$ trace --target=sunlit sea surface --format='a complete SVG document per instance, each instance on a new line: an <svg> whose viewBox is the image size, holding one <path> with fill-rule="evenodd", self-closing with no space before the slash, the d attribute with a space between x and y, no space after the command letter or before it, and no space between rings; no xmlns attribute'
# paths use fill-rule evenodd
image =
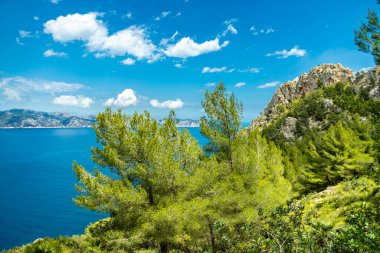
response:
<svg viewBox="0 0 380 253"><path fill-rule="evenodd" d="M106 216L80 208L73 203L72 198L76 196L74 185L77 181L72 165L74 159L90 170L95 166L91 160L90 146L95 146L95 135L92 129L0 129L0 244L0 250L32 242L38 238L65 235L82 234L86 225ZM200 135L199 128L188 128L194 137L198 139L201 145L205 145L205 139Z"/></svg>

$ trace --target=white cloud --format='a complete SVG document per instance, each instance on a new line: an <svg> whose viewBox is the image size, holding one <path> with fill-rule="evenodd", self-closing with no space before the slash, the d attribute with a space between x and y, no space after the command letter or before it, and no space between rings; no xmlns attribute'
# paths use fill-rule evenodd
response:
<svg viewBox="0 0 380 253"><path fill-rule="evenodd" d="M3 93L7 100L12 101L16 101L18 102L22 100L21 93L21 91L19 90L13 89L8 87L4 87L3 89L2 87Z"/></svg>
<svg viewBox="0 0 380 253"><path fill-rule="evenodd" d="M56 97L53 99L53 103L58 105L65 106L70 106L86 108L90 107L95 101L92 99L88 97L85 97L80 95L76 96L62 95L63 96Z"/></svg>
<svg viewBox="0 0 380 253"><path fill-rule="evenodd" d="M19 31L19 37L22 38L27 38L34 37L32 36L30 31L20 30Z"/></svg>
<svg viewBox="0 0 380 253"><path fill-rule="evenodd" d="M21 39L28 38L32 38L33 36L30 31L23 30L19 30L19 34L16 38L15 40L18 45L23 45L21 46L25 45L21 40Z"/></svg>
<svg viewBox="0 0 380 253"><path fill-rule="evenodd" d="M178 69L184 68L183 64L179 63L177 63L174 65L176 68L180 68Z"/></svg>
<svg viewBox="0 0 380 253"><path fill-rule="evenodd" d="M160 102L156 99L154 99L150 101L151 106L155 107L156 108L164 108L175 109L182 108L184 104L180 99L173 100L169 100L161 102Z"/></svg>
<svg viewBox="0 0 380 253"><path fill-rule="evenodd" d="M139 59L152 59L156 57L156 47L148 37L146 29L142 27L135 26L131 26L125 29L118 31L111 35L108 35L108 30L103 21L96 18L102 15L95 12L91 12L86 14L70 14L66 16L60 16L54 20L47 21L44 25L44 32L52 35L53 39L58 42L65 43L76 40L83 41L90 52L97 54L96 56L108 56L113 57L118 56L131 55Z"/></svg>
<svg viewBox="0 0 380 253"><path fill-rule="evenodd" d="M22 43L19 37L15 37L17 38L15 40L17 44L22 46L25 45L23 42Z"/></svg>
<svg viewBox="0 0 380 253"><path fill-rule="evenodd" d="M375 67L366 67L359 69L358 73L359 72L367 72L374 68Z"/></svg>
<svg viewBox="0 0 380 253"><path fill-rule="evenodd" d="M181 12L177 12L175 16L177 17L181 16Z"/></svg>
<svg viewBox="0 0 380 253"><path fill-rule="evenodd" d="M133 14L130 12L129 12L121 17L124 19L127 18L129 19L132 19L133 18Z"/></svg>
<svg viewBox="0 0 380 253"><path fill-rule="evenodd" d="M199 56L199 55L217 51L221 50L224 47L228 45L229 41L227 41L223 42L221 46L218 38L208 41L199 44L195 42L189 37L184 37L179 41L175 44L169 45L168 46L164 52L166 56L172 57L185 58Z"/></svg>
<svg viewBox="0 0 380 253"><path fill-rule="evenodd" d="M255 74L260 73L260 69L258 68L252 67L254 68L240 69L239 68L239 72L248 73L253 73Z"/></svg>
<svg viewBox="0 0 380 253"><path fill-rule="evenodd" d="M299 49L299 47L298 46L294 46L293 48L288 51L288 50L275 51L274 53L269 53L265 56L277 56L277 58L287 58L291 56L301 57L305 56L307 52L303 49Z"/></svg>
<svg viewBox="0 0 380 253"><path fill-rule="evenodd" d="M214 82L210 82L205 84L207 85L205 86L210 87L214 86L217 84Z"/></svg>
<svg viewBox="0 0 380 253"><path fill-rule="evenodd" d="M45 57L67 57L67 54L63 52L57 52L51 49L49 49L47 50L43 53L44 58Z"/></svg>
<svg viewBox="0 0 380 253"><path fill-rule="evenodd" d="M137 105L138 101L137 97L135 93L132 89L125 89L124 91L119 94L118 94L116 98L108 98L104 104L106 106L112 106L112 105L120 107L125 107Z"/></svg>
<svg viewBox="0 0 380 253"><path fill-rule="evenodd" d="M44 23L44 32L52 35L55 41L63 43L76 40L88 41L90 44L95 45L97 40L99 44L100 42L106 38L108 33L107 29L102 21L96 18L101 14L94 12L90 12L86 14L69 14L66 16L59 16L54 20L50 20Z"/></svg>
<svg viewBox="0 0 380 253"><path fill-rule="evenodd" d="M247 84L244 82L239 82L235 84L234 87L239 88L244 86Z"/></svg>
<svg viewBox="0 0 380 253"><path fill-rule="evenodd" d="M174 41L176 37L179 33L177 30L170 38L164 38L160 41L160 45L166 45L170 42Z"/></svg>
<svg viewBox="0 0 380 253"><path fill-rule="evenodd" d="M34 16L33 19L37 21L39 20L39 17L38 16Z"/></svg>
<svg viewBox="0 0 380 253"><path fill-rule="evenodd" d="M170 13L171 15L171 11L163 11L160 15L160 16L155 17L154 20L157 21L162 20L160 19L167 17Z"/></svg>
<svg viewBox="0 0 380 253"><path fill-rule="evenodd" d="M135 64L135 60L131 58L127 58L123 60L120 62L124 65L134 65Z"/></svg>
<svg viewBox="0 0 380 253"><path fill-rule="evenodd" d="M54 4L58 4L61 0L51 0L50 2Z"/></svg>
<svg viewBox="0 0 380 253"><path fill-rule="evenodd" d="M230 23L235 23L239 20L235 18L230 18L232 19L226 20L225 19L224 24L227 25L232 24Z"/></svg>
<svg viewBox="0 0 380 253"><path fill-rule="evenodd" d="M162 17L164 18L170 14L172 12L170 11L163 11L161 14Z"/></svg>
<svg viewBox="0 0 380 253"><path fill-rule="evenodd" d="M0 90L3 94L9 100L17 101L21 101L23 97L31 94L36 92L45 93L52 93L50 94L69 92L76 91L85 87L85 86L81 84L60 82L54 81L50 81L35 79L29 79L19 76L13 77L0 78Z"/></svg>
<svg viewBox="0 0 380 253"><path fill-rule="evenodd" d="M236 28L231 24L228 24L228 25L225 31L223 32L222 36L225 36L229 33L233 34L237 34L238 32Z"/></svg>
<svg viewBox="0 0 380 253"><path fill-rule="evenodd" d="M112 35L107 38L99 48L96 44L94 50L99 50L104 52L111 56L122 56L126 54L132 55L140 59L147 58L151 58L154 56L154 52L156 48L149 39L146 38L145 29L135 26L131 26Z"/></svg>
<svg viewBox="0 0 380 253"><path fill-rule="evenodd" d="M227 67L223 66L224 67L218 67L220 68L216 67L212 68L208 67L204 67L202 70L202 73L216 73L225 72L230 73L235 71L235 68L229 69Z"/></svg>
<svg viewBox="0 0 380 253"><path fill-rule="evenodd" d="M279 81L276 81L272 82L266 83L257 87L258 88L268 88L277 86L280 82Z"/></svg>
<svg viewBox="0 0 380 253"><path fill-rule="evenodd" d="M267 28L265 29L261 28L260 30L256 30L258 29L254 26L251 26L250 30L253 35L264 34L269 34L274 32L276 31L272 28Z"/></svg>

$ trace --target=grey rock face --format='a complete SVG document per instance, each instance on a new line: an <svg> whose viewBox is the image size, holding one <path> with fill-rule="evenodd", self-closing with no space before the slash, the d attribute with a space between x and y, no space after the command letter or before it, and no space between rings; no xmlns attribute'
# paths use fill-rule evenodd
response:
<svg viewBox="0 0 380 253"><path fill-rule="evenodd" d="M281 131L286 139L288 139L293 140L295 136L296 127L297 119L293 117L287 117L283 126L281 127Z"/></svg>
<svg viewBox="0 0 380 253"><path fill-rule="evenodd" d="M313 68L309 73L304 73L294 81L286 82L278 88L262 114L251 123L250 127L251 129L257 127L261 128L277 117L295 100L304 97L311 92L320 88L338 83L339 82L349 83L353 85L353 87L364 87L369 89L369 96L371 99L380 100L380 90L379 86L380 80L380 67L375 68L366 72L353 73L351 69L343 67L341 64L323 64ZM333 106L332 101L325 101L326 108L332 108Z"/></svg>

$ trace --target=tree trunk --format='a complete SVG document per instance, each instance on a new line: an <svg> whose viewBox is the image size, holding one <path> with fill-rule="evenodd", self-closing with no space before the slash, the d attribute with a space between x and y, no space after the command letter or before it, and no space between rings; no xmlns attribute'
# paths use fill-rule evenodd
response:
<svg viewBox="0 0 380 253"><path fill-rule="evenodd" d="M161 243L160 245L160 249L161 253L169 253L169 247L167 243Z"/></svg>
<svg viewBox="0 0 380 253"><path fill-rule="evenodd" d="M212 223L210 221L209 223L209 229L211 240L212 252L215 253L216 251L216 245L214 232Z"/></svg>

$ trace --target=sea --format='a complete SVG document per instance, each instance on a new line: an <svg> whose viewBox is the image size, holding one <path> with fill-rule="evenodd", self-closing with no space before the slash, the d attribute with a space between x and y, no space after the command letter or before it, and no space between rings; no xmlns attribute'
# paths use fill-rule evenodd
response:
<svg viewBox="0 0 380 253"><path fill-rule="evenodd" d="M95 165L91 160L90 147L96 146L94 130L90 128L72 129L36 129L0 129L0 251L32 242L39 238L48 237L69 236L83 233L86 226L108 215L101 214L77 207L72 200L76 196L75 185L77 181L76 176L71 166L74 160L89 170L93 169ZM203 147L207 140L200 135L200 128L187 128Z"/></svg>

